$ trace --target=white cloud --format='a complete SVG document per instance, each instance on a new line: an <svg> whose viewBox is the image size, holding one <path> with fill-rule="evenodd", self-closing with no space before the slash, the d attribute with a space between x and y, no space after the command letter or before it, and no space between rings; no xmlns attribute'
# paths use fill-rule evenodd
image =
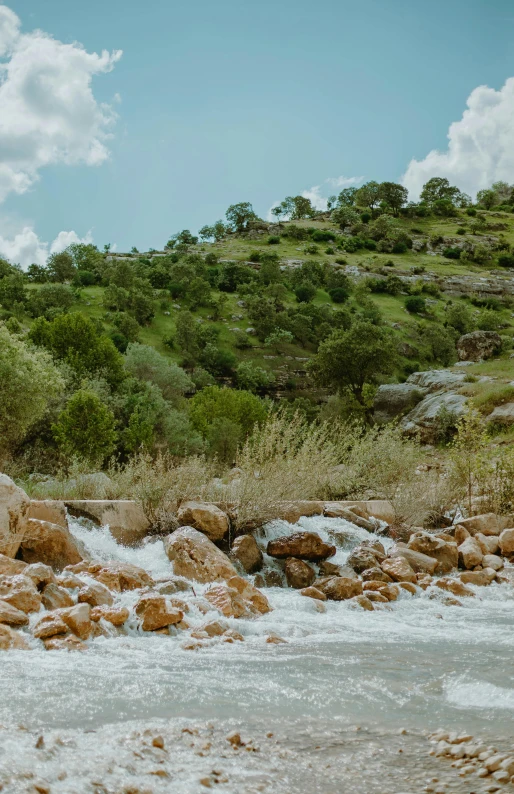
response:
<svg viewBox="0 0 514 794"><path fill-rule="evenodd" d="M354 186L358 184L363 181L364 177L362 176L356 177L352 177L338 176L340 177L330 178L326 179L325 182L331 185L335 189L339 188L340 190L346 187Z"/></svg>
<svg viewBox="0 0 514 794"><path fill-rule="evenodd" d="M315 209L322 211L326 211L328 197L323 196L321 191L328 192L321 184L304 190L301 193L302 196L309 199ZM345 187L354 186L362 181L364 177L350 177L341 176L328 178L324 181L323 185L330 185L330 193L337 189L341 190ZM275 201L269 209L266 217L268 221L276 220L271 213L272 209L280 204L280 201Z"/></svg>
<svg viewBox="0 0 514 794"><path fill-rule="evenodd" d="M60 252L73 243L91 243L93 239L89 231L84 238L80 238L75 231L61 231L51 244L40 240L33 228L26 225L22 230L9 239L0 236L0 256L15 264L20 264L25 271L31 263L44 265L50 253Z"/></svg>
<svg viewBox="0 0 514 794"><path fill-rule="evenodd" d="M91 85L93 76L110 72L122 55L121 51L89 53L78 43L65 44L40 30L25 34L20 32L20 20L13 11L4 5L0 5L0 57L8 60L0 61L0 202L11 193L24 194L37 180L40 169L53 163L99 165L110 155L106 143L110 137L109 129L117 118L110 105L98 103L93 94Z"/></svg>
<svg viewBox="0 0 514 794"><path fill-rule="evenodd" d="M494 182L500 180L514 182L514 149L512 145L514 134L514 77L507 79L503 87L497 91L487 86L479 86L472 91L467 101L467 107L460 120L451 124L448 133L448 149L444 152L433 150L421 161L412 159L402 179L404 185L408 188L412 200L418 198L423 184L433 176L445 177L462 190L474 196L478 190L488 187Z"/></svg>

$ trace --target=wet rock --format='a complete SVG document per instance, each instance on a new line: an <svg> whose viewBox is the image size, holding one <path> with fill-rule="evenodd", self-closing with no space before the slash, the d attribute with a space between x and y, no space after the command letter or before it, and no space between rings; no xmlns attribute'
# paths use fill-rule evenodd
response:
<svg viewBox="0 0 514 794"><path fill-rule="evenodd" d="M361 516L350 507L338 507L330 503L325 508L324 514L329 517L338 517L367 530L367 531L372 532L377 528L378 524L375 520Z"/></svg>
<svg viewBox="0 0 514 794"><path fill-rule="evenodd" d="M502 555L510 557L514 554L514 528L505 528L501 533L499 539L499 543Z"/></svg>
<svg viewBox="0 0 514 794"><path fill-rule="evenodd" d="M391 559L400 558L405 560L413 571L417 573L419 572L424 573L433 574L438 566L438 561L432 557L413 550L402 544L397 544L390 549L389 555Z"/></svg>
<svg viewBox="0 0 514 794"><path fill-rule="evenodd" d="M460 580L465 584L470 584L478 586L487 586L494 580L496 573L491 569L485 569L481 571L465 571L460 574Z"/></svg>
<svg viewBox="0 0 514 794"><path fill-rule="evenodd" d="M323 592L329 600L333 600L337 601L346 600L362 594L362 583L360 580L343 577L330 577L327 581L317 580L315 586Z"/></svg>
<svg viewBox="0 0 514 794"><path fill-rule="evenodd" d="M114 606L110 607L105 605L91 608L90 617L91 621L96 622L103 619L115 626L118 627L124 624L129 617L129 611L126 607Z"/></svg>
<svg viewBox="0 0 514 794"><path fill-rule="evenodd" d="M30 501L26 493L20 488L5 474L0 474L0 553L8 557L14 557L17 553L21 542L25 534Z"/></svg>
<svg viewBox="0 0 514 794"><path fill-rule="evenodd" d="M262 574L256 574L254 581L255 586L259 588L266 587L281 587L285 586L285 578L282 573L274 569L268 569Z"/></svg>
<svg viewBox="0 0 514 794"><path fill-rule="evenodd" d="M378 591L366 591L366 597L373 603L388 603L389 599L384 595Z"/></svg>
<svg viewBox="0 0 514 794"><path fill-rule="evenodd" d="M498 536L486 536L481 533L476 533L475 538L479 544L484 555L496 555L500 549L500 544Z"/></svg>
<svg viewBox="0 0 514 794"><path fill-rule="evenodd" d="M314 562L323 560L335 555L336 551L336 547L325 543L317 533L309 532L298 532L291 535L286 536L273 540L268 543L267 550L268 555L280 559L289 557L293 557Z"/></svg>
<svg viewBox="0 0 514 794"><path fill-rule="evenodd" d="M377 564L377 559L371 549L367 549L363 547L356 547L349 556L347 561L354 571L359 574L368 569L375 567Z"/></svg>
<svg viewBox="0 0 514 794"><path fill-rule="evenodd" d="M0 625L0 650L29 650L29 645L23 635L6 625Z"/></svg>
<svg viewBox="0 0 514 794"><path fill-rule="evenodd" d="M508 526L499 516L493 513L487 513L460 520L458 525L463 527L473 536L479 532L486 536L500 535L503 529Z"/></svg>
<svg viewBox="0 0 514 794"><path fill-rule="evenodd" d="M285 575L288 586L297 589L307 588L313 583L316 577L316 574L313 568L307 563L302 560L291 557L286 559L285 566Z"/></svg>
<svg viewBox="0 0 514 794"><path fill-rule="evenodd" d="M263 556L261 551L252 535L247 534L236 537L231 549L231 555L232 559L237 560L247 574L251 574L261 570L263 563Z"/></svg>
<svg viewBox="0 0 514 794"><path fill-rule="evenodd" d="M73 635L68 635L64 637L53 637L44 640L45 648L49 651L57 650L76 651L83 651L87 649L87 646L77 637Z"/></svg>
<svg viewBox="0 0 514 794"><path fill-rule="evenodd" d="M54 583L49 583L44 589L41 596L43 605L47 610L54 610L71 606L75 603L67 590Z"/></svg>
<svg viewBox="0 0 514 794"><path fill-rule="evenodd" d="M192 586L186 579L178 577L172 577L172 578L160 580L156 580L153 589L161 595L172 595L181 592L187 592L192 590Z"/></svg>
<svg viewBox="0 0 514 794"><path fill-rule="evenodd" d="M199 633L203 633L206 637L211 638L218 636L222 636L229 628L227 623L223 623L219 621L211 621L211 622L203 624L193 631L190 635L194 638L202 638L196 635Z"/></svg>
<svg viewBox="0 0 514 794"><path fill-rule="evenodd" d="M322 576L327 576L336 575L334 576L347 575L349 571L354 571L348 566L341 566L337 564L328 561L328 560L324 560L319 563L319 574ZM341 572L344 567L346 572L344 574Z"/></svg>
<svg viewBox="0 0 514 794"><path fill-rule="evenodd" d="M165 597L151 594L142 597L136 605L135 609L136 613L142 622L142 627L144 631L152 631L166 627L180 622L183 617L183 613L179 610L169 607Z"/></svg>
<svg viewBox="0 0 514 794"><path fill-rule="evenodd" d="M250 582L242 577L236 575L230 578L227 583L230 588L235 589L250 606L254 614L266 614L272 610L265 595Z"/></svg>
<svg viewBox="0 0 514 794"><path fill-rule="evenodd" d="M220 540L228 533L229 527L229 519L226 513L221 510L214 504L190 501L182 504L179 509L177 515L178 522L180 526L192 527L203 533L212 541Z"/></svg>
<svg viewBox="0 0 514 794"><path fill-rule="evenodd" d="M31 579L22 575L16 575L14 576L0 576L0 599L10 604L25 613L35 612L39 611L41 604L41 597Z"/></svg>
<svg viewBox="0 0 514 794"><path fill-rule="evenodd" d="M408 581L416 583L417 579L414 571L408 562L401 556L397 557L387 558L381 565L382 570L390 576L394 581Z"/></svg>
<svg viewBox="0 0 514 794"><path fill-rule="evenodd" d="M425 590L433 583L433 579L430 575L426 574L417 574L417 584L421 589Z"/></svg>
<svg viewBox="0 0 514 794"><path fill-rule="evenodd" d="M23 540L20 547L21 555L24 561L30 563L41 562L50 566L55 570L61 570L67 565L80 562L86 555L82 546L71 534L68 529L58 525L35 519L28 519L27 525Z"/></svg>
<svg viewBox="0 0 514 794"><path fill-rule="evenodd" d="M0 576L6 575L9 576L20 574L23 574L25 569L28 567L27 564L20 560L13 559L2 554L0 554Z"/></svg>
<svg viewBox="0 0 514 794"><path fill-rule="evenodd" d="M416 587L413 583L404 581L399 583L400 588L403 590L410 593L412 595L416 595L417 591Z"/></svg>
<svg viewBox="0 0 514 794"><path fill-rule="evenodd" d="M462 567L469 570L482 563L483 553L477 540L472 537L468 537L458 548L459 562Z"/></svg>
<svg viewBox="0 0 514 794"><path fill-rule="evenodd" d="M68 633L68 627L61 617L55 613L49 613L42 616L34 625L32 630L35 638L44 640L57 635L63 635Z"/></svg>
<svg viewBox="0 0 514 794"><path fill-rule="evenodd" d="M460 361L471 361L476 362L490 358L501 350L502 342L500 335L496 332L492 331L485 331L477 330L460 337L457 343L458 356Z"/></svg>
<svg viewBox="0 0 514 794"><path fill-rule="evenodd" d="M355 596L349 600L349 604L354 604L367 611L374 611L373 603L371 601L365 594Z"/></svg>
<svg viewBox="0 0 514 794"><path fill-rule="evenodd" d="M99 606L104 604L109 606L113 604L114 599L109 589L99 582L94 581L82 586L78 594L78 599L79 603L84 603L88 604L92 607Z"/></svg>
<svg viewBox="0 0 514 794"><path fill-rule="evenodd" d="M132 500L67 500L65 504L70 514L74 516L82 516L90 519L99 526L107 526L112 536L119 542L125 545L133 545L141 541L148 533L150 526L149 521L140 505Z"/></svg>
<svg viewBox="0 0 514 794"><path fill-rule="evenodd" d="M396 585L391 585L378 581L371 581L364 583L363 588L364 594L367 596L374 592L378 593L385 597L389 601L397 600L400 590Z"/></svg>
<svg viewBox="0 0 514 794"><path fill-rule="evenodd" d="M372 567L363 571L361 575L363 581L379 581L387 583L390 583L394 580L380 568L376 567Z"/></svg>
<svg viewBox="0 0 514 794"><path fill-rule="evenodd" d="M416 532L410 537L407 548L433 558L437 561L437 568L434 570L439 574L449 573L452 569L457 567L458 563L458 553L457 544L453 542L447 542L426 532Z"/></svg>
<svg viewBox="0 0 514 794"><path fill-rule="evenodd" d="M226 580L237 574L236 570L226 555L221 551L202 533L192 527L184 527L169 535L165 540L165 550L173 566L174 574L203 583L213 582L219 580Z"/></svg>
<svg viewBox="0 0 514 794"><path fill-rule="evenodd" d="M89 565L88 572L110 589L121 592L138 589L145 587L151 587L154 583L152 577L142 568L133 564L119 561L110 561L109 563L95 564Z"/></svg>
<svg viewBox="0 0 514 794"><path fill-rule="evenodd" d="M265 596L250 583L238 576L231 578L227 584L218 584L211 587L203 596L226 617L240 618L245 617L254 617L270 611L271 609Z"/></svg>
<svg viewBox="0 0 514 794"><path fill-rule="evenodd" d="M451 593L456 596L463 597L472 597L475 595L473 591L466 587L462 581L446 577L445 578L441 578L435 581L434 584L441 589Z"/></svg>
<svg viewBox="0 0 514 794"><path fill-rule="evenodd" d="M300 590L300 595L312 598L318 600L322 601L326 601L327 599L326 595L322 591L317 588L313 586L309 586Z"/></svg>
<svg viewBox="0 0 514 794"><path fill-rule="evenodd" d="M56 613L62 620L70 631L82 640L86 639L90 636L92 629L90 614L90 608L89 604L81 603L65 609L61 609Z"/></svg>
<svg viewBox="0 0 514 794"><path fill-rule="evenodd" d="M316 515L323 515L324 507L324 503L320 501L300 500L290 502L281 503L277 517L292 524L297 523L301 517L308 517Z"/></svg>
<svg viewBox="0 0 514 794"><path fill-rule="evenodd" d="M503 560L499 556L491 554L485 554L482 560L482 564L484 568L490 568L496 571L501 570L504 566Z"/></svg>
<svg viewBox="0 0 514 794"><path fill-rule="evenodd" d="M56 577L51 567L42 563L36 563L27 565L23 573L26 576L31 579L36 587L41 591L47 584L56 584Z"/></svg>
<svg viewBox="0 0 514 794"><path fill-rule="evenodd" d="M0 624L7 624L13 626L23 626L28 624L29 620L26 613L18 609L7 602L0 600Z"/></svg>
<svg viewBox="0 0 514 794"><path fill-rule="evenodd" d="M467 538L471 537L471 535L466 528L460 525L456 525L454 532L454 539L457 545L458 546L462 544Z"/></svg>
<svg viewBox="0 0 514 794"><path fill-rule="evenodd" d="M267 644L287 644L287 640L284 639L278 635L272 632L267 636L266 641Z"/></svg>
<svg viewBox="0 0 514 794"><path fill-rule="evenodd" d="M56 583L63 587L71 589L81 588L84 587L84 581L71 572L64 572L64 573L56 577Z"/></svg>

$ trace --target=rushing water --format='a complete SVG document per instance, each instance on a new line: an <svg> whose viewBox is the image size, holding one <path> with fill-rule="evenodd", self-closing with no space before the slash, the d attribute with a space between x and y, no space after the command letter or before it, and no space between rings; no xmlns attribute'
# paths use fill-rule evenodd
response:
<svg viewBox="0 0 514 794"><path fill-rule="evenodd" d="M93 640L86 653L33 651L3 653L0 660L0 721L6 733L0 733L0 772L5 769L11 751L23 760L25 737L41 731L67 731L83 754L95 757L117 732L155 725L170 732L195 720L221 727L239 726L250 735L264 736L267 730L281 736L297 759L308 757L300 749L305 738L324 734L324 745L357 726L375 736L394 736L403 728L413 737L438 728L463 730L493 742L514 734L513 622L514 590L510 585L475 588L476 598L462 599L462 607L446 606L429 590L414 597L404 591L399 600L369 613L344 602L327 602L321 614L318 603L290 589L269 588L265 590L274 611L255 620L228 621L245 636L245 643L215 644L195 652L182 649L180 636L167 638L143 633L132 620L128 635ZM98 560L122 559L140 565L158 578L170 574L170 565L159 539L135 550L119 546L105 529L92 529L77 520L71 528ZM297 526L278 521L267 527L260 540L264 547L268 539L302 529L317 531L326 541L338 543L336 562L344 562L353 547L371 535L341 519L303 518ZM299 780L297 763L291 765L288 782L258 780L262 770L245 786L219 782L219 791L290 791L303 793L344 791L323 787L323 776L308 784L307 765ZM184 773L173 789L155 777L147 791L200 791L196 769L199 759L184 760ZM52 792L97 791L78 776L74 783L53 781ZM187 620L194 625L220 616L213 612L206 616L193 606ZM288 642L280 645L268 645L265 640L273 631ZM400 791L393 788L353 788L348 784L345 791ZM15 726L21 724L29 730L12 744ZM130 607L138 594L124 593L121 598ZM281 763L287 768L287 751Z"/></svg>

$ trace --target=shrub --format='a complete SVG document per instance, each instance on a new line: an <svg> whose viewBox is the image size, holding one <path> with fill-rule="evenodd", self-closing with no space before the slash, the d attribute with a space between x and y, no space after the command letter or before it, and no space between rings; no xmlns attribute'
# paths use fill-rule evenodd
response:
<svg viewBox="0 0 514 794"><path fill-rule="evenodd" d="M276 235L273 235L268 237L267 242L268 245L276 245L280 243L280 236Z"/></svg>
<svg viewBox="0 0 514 794"><path fill-rule="evenodd" d="M408 247L407 243L402 241L401 241L394 243L394 244L392 248L392 253L398 254L402 254L407 252L409 250Z"/></svg>
<svg viewBox="0 0 514 794"><path fill-rule="evenodd" d="M477 210L473 207L470 207L466 208L466 214L469 216L473 217L477 215Z"/></svg>
<svg viewBox="0 0 514 794"><path fill-rule="evenodd" d="M306 282L301 284L294 290L297 302L302 303L307 303L311 302L314 298L317 291L315 286L312 283Z"/></svg>
<svg viewBox="0 0 514 794"><path fill-rule="evenodd" d="M254 393L267 389L274 381L273 375L250 361L239 363L236 369L236 379L238 388Z"/></svg>
<svg viewBox="0 0 514 794"><path fill-rule="evenodd" d="M106 407L94 392L82 389L74 393L61 413L57 421L52 427L54 437L62 451L70 457L77 456L94 464L100 463L114 451L116 442L115 421L113 413Z"/></svg>
<svg viewBox="0 0 514 794"><path fill-rule="evenodd" d="M255 425L263 422L267 414L267 406L261 399L247 391L224 388L217 386L211 386L205 388L194 396L188 403L189 413L193 427L199 431L205 437L209 427L215 419L225 417L240 425L244 436L252 432Z"/></svg>
<svg viewBox="0 0 514 794"><path fill-rule="evenodd" d="M320 230L316 229L311 232L311 239L315 242L320 242L318 243L327 242L332 242L336 240L337 236L332 232L328 230Z"/></svg>
<svg viewBox="0 0 514 794"><path fill-rule="evenodd" d="M503 254L498 257L498 266L510 268L514 267L514 254Z"/></svg>
<svg viewBox="0 0 514 794"><path fill-rule="evenodd" d="M410 296L405 299L405 307L409 313L420 314L425 313L426 309L426 304L425 299L418 295L413 295L415 296Z"/></svg>
<svg viewBox="0 0 514 794"><path fill-rule="evenodd" d="M194 392L194 384L188 376L178 365L159 353L154 348L137 343L132 343L128 346L125 358L125 367L132 375L140 380L155 384L160 390L165 399L172 402L177 402L182 395Z"/></svg>
<svg viewBox="0 0 514 794"><path fill-rule="evenodd" d="M448 247L443 250L443 255L445 258L452 259L460 259L461 253L461 249L453 247Z"/></svg>
<svg viewBox="0 0 514 794"><path fill-rule="evenodd" d="M46 315L52 310L58 310L58 312L66 312L72 305L74 301L74 294L72 289L67 285L55 283L44 283L39 290L32 291L28 300L27 308L30 314L35 318Z"/></svg>
<svg viewBox="0 0 514 794"><path fill-rule="evenodd" d="M494 311L486 310L480 313L477 323L478 329L484 331L497 331L502 328L504 324L500 316Z"/></svg>
<svg viewBox="0 0 514 794"><path fill-rule="evenodd" d="M475 321L469 308L464 303L455 303L447 305L446 314L446 320L445 324L455 329L461 335L469 333L475 329Z"/></svg>
<svg viewBox="0 0 514 794"><path fill-rule="evenodd" d="M459 227L457 230L457 234L460 235L466 235L467 231L466 228L463 227Z"/></svg>
<svg viewBox="0 0 514 794"><path fill-rule="evenodd" d="M336 258L335 263L341 265L345 265L347 264L347 260L343 258L339 257L340 258Z"/></svg>
<svg viewBox="0 0 514 794"><path fill-rule="evenodd" d="M348 290L342 287L338 287L328 290L328 293L332 301L337 304L341 304L348 300L349 294Z"/></svg>

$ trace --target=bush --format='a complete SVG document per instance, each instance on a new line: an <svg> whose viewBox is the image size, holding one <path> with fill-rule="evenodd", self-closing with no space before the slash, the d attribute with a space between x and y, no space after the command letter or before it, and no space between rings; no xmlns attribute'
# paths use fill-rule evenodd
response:
<svg viewBox="0 0 514 794"><path fill-rule="evenodd" d="M404 241L395 242L392 248L392 253L398 254L402 254L407 252L409 249L407 243L403 242Z"/></svg>
<svg viewBox="0 0 514 794"><path fill-rule="evenodd" d="M457 230L457 234L460 235L466 235L467 231L466 228L463 227L459 227Z"/></svg>
<svg viewBox="0 0 514 794"><path fill-rule="evenodd" d="M276 245L280 243L280 236L276 235L273 235L268 237L267 242L268 245Z"/></svg>
<svg viewBox="0 0 514 794"><path fill-rule="evenodd" d="M32 291L28 300L27 308L30 314L34 317L49 315L51 310L55 310L64 313L71 307L74 302L74 294L72 289L67 285L56 283L44 283L39 290Z"/></svg>
<svg viewBox="0 0 514 794"><path fill-rule="evenodd" d="M116 442L115 421L113 413L106 407L94 392L81 389L74 393L61 413L57 421L52 427L54 437L62 451L69 457L77 456L88 461L93 464L100 463L114 451Z"/></svg>
<svg viewBox="0 0 514 794"><path fill-rule="evenodd" d="M315 242L320 242L318 243L327 242L332 242L336 240L337 236L332 232L328 230L320 230L316 229L311 232L311 239Z"/></svg>
<svg viewBox="0 0 514 794"><path fill-rule="evenodd" d="M345 265L347 264L347 260L344 258L338 257L340 258L336 258L335 263L341 265Z"/></svg>
<svg viewBox="0 0 514 794"><path fill-rule="evenodd" d="M477 210L473 207L468 207L466 210L466 214L471 217L473 217L477 215Z"/></svg>
<svg viewBox="0 0 514 794"><path fill-rule="evenodd" d="M294 290L297 302L302 303L307 303L311 302L314 298L317 291L315 286L311 283L306 282L306 283L301 284Z"/></svg>
<svg viewBox="0 0 514 794"><path fill-rule="evenodd" d="M510 268L514 267L514 254L503 254L498 257L498 266Z"/></svg>
<svg viewBox="0 0 514 794"><path fill-rule="evenodd" d="M454 260L460 259L461 253L461 249L453 247L448 247L443 250L443 255L445 258L452 259L456 259Z"/></svg>
<svg viewBox="0 0 514 794"><path fill-rule="evenodd" d="M137 343L132 343L128 346L125 358L125 367L133 376L143 381L155 384L160 390L164 398L171 402L176 402L185 394L194 392L194 384L188 376L178 365L159 353L154 348Z"/></svg>
<svg viewBox="0 0 514 794"><path fill-rule="evenodd" d="M426 304L425 299L418 295L406 297L405 303L405 307L409 313L422 314L426 312Z"/></svg>
<svg viewBox="0 0 514 794"><path fill-rule="evenodd" d="M349 296L349 291L342 287L337 287L332 289L328 290L328 293L332 301L337 304L341 304L348 300Z"/></svg>
<svg viewBox="0 0 514 794"><path fill-rule="evenodd" d="M252 361L240 363L236 369L236 379L238 388L254 393L266 390L274 381L273 375L269 373L262 368L255 365Z"/></svg>
<svg viewBox="0 0 514 794"><path fill-rule="evenodd" d="M475 321L471 312L465 304L461 303L456 303L447 305L446 314L446 320L445 324L453 328L461 335L469 333L475 329Z"/></svg>
<svg viewBox="0 0 514 794"><path fill-rule="evenodd" d="M227 418L241 426L243 436L249 435L256 424L260 424L265 420L267 413L267 408L265 403L255 395L243 390L234 390L217 386L211 386L205 388L194 396L188 403L189 413L193 427L205 437L211 424L218 418Z"/></svg>

